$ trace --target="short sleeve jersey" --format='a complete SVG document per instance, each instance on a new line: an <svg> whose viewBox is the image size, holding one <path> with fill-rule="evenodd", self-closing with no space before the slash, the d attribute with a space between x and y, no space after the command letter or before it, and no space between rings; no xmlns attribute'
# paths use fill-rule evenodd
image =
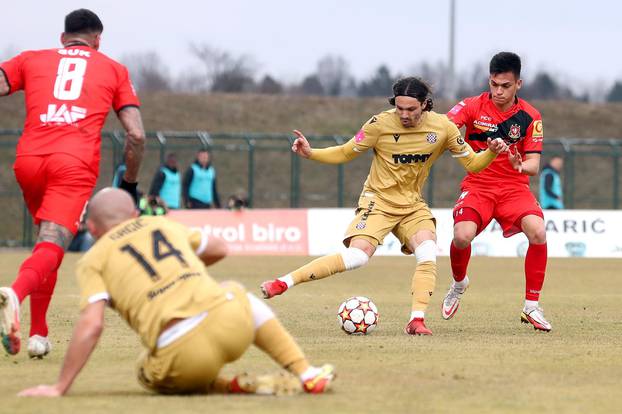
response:
<svg viewBox="0 0 622 414"><path fill-rule="evenodd" d="M389 204L398 207L409 207L415 202L422 200L422 189L434 162L444 151L449 150L454 157L474 157L475 155L471 148L465 144L457 127L444 115L433 112L423 112L421 121L416 127L406 128L401 123L394 109L373 116L347 144L353 146L354 152L363 152L373 148L374 154L370 171L364 186L363 193L371 192Z"/></svg>
<svg viewBox="0 0 622 414"><path fill-rule="evenodd" d="M130 81L128 70L122 65L93 49L86 46L73 46L68 48L26 51L0 65L0 76L5 76L10 87L9 94L23 89L25 93L26 116L24 130L17 147L17 155L43 155L60 152L72 155L82 160L96 173L99 168L101 131L111 106L117 112L128 106L139 106L139 101Z"/></svg>
<svg viewBox="0 0 622 414"><path fill-rule="evenodd" d="M77 276L81 294L81 308L100 300L108 300L110 304L140 337L144 345L150 349L154 349L159 335L167 322L174 318L187 318L213 309L226 301L225 292L216 281L207 274L204 264L194 252L205 247L206 239L200 232L192 232L184 226L162 217L142 217L120 223L99 239L96 243L78 262Z"/></svg>
<svg viewBox="0 0 622 414"><path fill-rule="evenodd" d="M525 101L519 98L513 106L506 112L500 112L491 100L490 93L484 93L478 96L467 98L455 105L446 115L459 127L466 126L465 140L477 152L487 149L487 138L501 138L509 145L517 149L523 158L530 153L541 153L543 142L543 128L541 115L535 108ZM505 185L528 184L529 177L514 170L508 160L508 153L503 153L498 156L489 167L478 173L470 173L463 179L463 184L490 186L492 182L496 185Z"/></svg>

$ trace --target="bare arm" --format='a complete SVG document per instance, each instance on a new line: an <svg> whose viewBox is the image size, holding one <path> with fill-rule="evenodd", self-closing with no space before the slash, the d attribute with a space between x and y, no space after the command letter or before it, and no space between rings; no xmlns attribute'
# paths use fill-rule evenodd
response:
<svg viewBox="0 0 622 414"><path fill-rule="evenodd" d="M50 397L61 396L66 393L94 350L103 330L104 316L106 301L100 300L87 306L81 313L66 353L64 361L59 378L57 383L53 385L42 385L24 390L17 395L21 396L45 396Z"/></svg>
<svg viewBox="0 0 622 414"><path fill-rule="evenodd" d="M6 94L7 96L10 91L10 86L7 79L6 75L4 71L0 69L0 96L5 96Z"/></svg>
<svg viewBox="0 0 622 414"><path fill-rule="evenodd" d="M471 151L465 156L456 156L454 155L468 172L476 173L486 168L496 157L499 153L507 151L507 145L500 139L495 139L487 138L488 149L482 152L475 154Z"/></svg>
<svg viewBox="0 0 622 414"><path fill-rule="evenodd" d="M305 136L299 130L293 130L297 137L292 146L292 151L302 157L324 163L333 164L340 164L348 162L360 155L359 152L354 151L353 147L350 142L348 142L342 145L319 149L312 149Z"/></svg>
<svg viewBox="0 0 622 414"><path fill-rule="evenodd" d="M124 159L127 168L124 175L124 180L131 183L137 182L138 174L143 157L145 142L145 134L141 116L139 109L135 107L127 107L118 112L118 117L122 125L126 132L126 137L124 149Z"/></svg>
<svg viewBox="0 0 622 414"><path fill-rule="evenodd" d="M197 254L202 261L207 266L211 265L221 260L228 255L228 249L227 245L223 240L216 238L210 237L207 245L202 251Z"/></svg>
<svg viewBox="0 0 622 414"><path fill-rule="evenodd" d="M529 176L536 176L539 172L541 155L538 153L530 153L526 154L524 161L516 148L515 147L513 152L510 148L508 159L514 169L520 173L525 174Z"/></svg>

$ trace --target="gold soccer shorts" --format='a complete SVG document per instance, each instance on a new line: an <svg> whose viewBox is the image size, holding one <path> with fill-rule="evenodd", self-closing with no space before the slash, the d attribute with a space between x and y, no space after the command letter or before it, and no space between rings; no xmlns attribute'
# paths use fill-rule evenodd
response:
<svg viewBox="0 0 622 414"><path fill-rule="evenodd" d="M381 245L387 233L391 232L397 237L401 244L403 253L409 255L413 253L408 246L410 238L421 230L428 230L435 233L435 219L425 201L421 200L406 208L390 206L385 202L374 196L363 195L359 198L359 202L355 217L347 229L343 242L348 247L352 238L361 237L374 240Z"/></svg>

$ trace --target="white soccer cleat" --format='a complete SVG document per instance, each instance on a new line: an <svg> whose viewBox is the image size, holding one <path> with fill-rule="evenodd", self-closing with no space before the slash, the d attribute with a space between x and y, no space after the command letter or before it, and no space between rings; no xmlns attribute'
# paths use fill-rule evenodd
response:
<svg viewBox="0 0 622 414"><path fill-rule="evenodd" d="M19 310L19 301L13 289L5 287L1 287L0 290L0 339L7 353L14 355L19 352L21 344Z"/></svg>
<svg viewBox="0 0 622 414"><path fill-rule="evenodd" d="M52 347L51 343L48 338L38 335L34 335L29 338L27 348L29 357L32 358L41 359L45 356L51 351Z"/></svg>
<svg viewBox="0 0 622 414"><path fill-rule="evenodd" d="M462 294L465 292L469 284L468 276L466 276L461 283L462 287L458 287L455 281L453 281L443 301L441 310L443 319L448 320L452 318L458 310Z"/></svg>
<svg viewBox="0 0 622 414"><path fill-rule="evenodd" d="M552 327L550 323L544 317L542 308L535 306L536 307L524 308L521 315L521 323L531 323L535 330L539 330L547 332L551 331Z"/></svg>

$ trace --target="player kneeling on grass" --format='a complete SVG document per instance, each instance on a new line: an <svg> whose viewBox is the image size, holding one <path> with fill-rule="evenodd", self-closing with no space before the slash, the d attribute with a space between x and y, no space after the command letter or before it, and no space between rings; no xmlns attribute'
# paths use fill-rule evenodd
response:
<svg viewBox="0 0 622 414"><path fill-rule="evenodd" d="M163 217L136 217L136 211L129 194L117 189L107 188L97 193L90 202L87 223L89 230L98 241L79 262L77 272L81 293L81 314L68 348L58 382L53 385L43 385L22 391L20 396L59 396L65 394L93 351L103 330L105 305L113 307L139 335L146 350L138 365L138 379L143 386L158 393L171 394L217 392L271 394L288 394L304 390L309 393L320 393L326 390L334 376L333 367L327 364L319 368L311 366L294 340L265 303L234 282L219 284L208 275L204 267L225 257L226 249L224 243L188 229ZM229 380L218 375L224 364L239 359L252 343L264 351L291 374L255 376L245 374Z"/></svg>
<svg viewBox="0 0 622 414"><path fill-rule="evenodd" d="M366 264L386 235L391 232L401 241L403 253L416 255L417 263L412 280L412 302L410 319L405 329L408 335L430 335L431 331L424 325L424 315L435 287L436 271L436 249L435 220L420 192L433 164L446 150L470 172L477 172L487 167L498 154L507 150L507 145L501 140L486 139L486 149L477 154L464 142L458 129L446 116L432 111L433 104L430 87L418 78L408 77L398 80L393 86L393 96L389 101L396 108L373 116L350 141L342 145L321 149L312 149L302 133L295 131L297 137L291 150L303 158L331 164L346 163L373 148L374 155L370 172L363 187L355 217L346 231L343 244L348 248L342 253L322 257L278 279L264 282L261 288L266 299L281 294L296 284L324 278L333 274L358 268Z"/></svg>

